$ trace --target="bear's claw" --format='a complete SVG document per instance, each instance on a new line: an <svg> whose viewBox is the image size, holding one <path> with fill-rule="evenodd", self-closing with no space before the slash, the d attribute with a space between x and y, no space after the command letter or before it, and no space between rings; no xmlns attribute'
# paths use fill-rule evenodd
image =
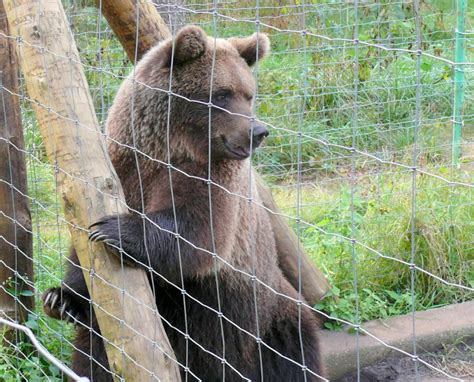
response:
<svg viewBox="0 0 474 382"><path fill-rule="evenodd" d="M91 224L88 228L89 230L94 227L100 225L101 225L107 222L108 221L108 217L103 217L103 218Z"/></svg>
<svg viewBox="0 0 474 382"><path fill-rule="evenodd" d="M80 322L86 322L84 319L86 314L81 313L81 309L74 301L70 295L59 287L51 288L44 292L42 297L43 303L43 308L46 314L52 318L64 320L64 321L74 323L76 325Z"/></svg>
<svg viewBox="0 0 474 382"><path fill-rule="evenodd" d="M59 299L59 295L58 294L54 294L50 293L52 294L51 309L54 309L55 306L58 299Z"/></svg>
<svg viewBox="0 0 474 382"><path fill-rule="evenodd" d="M89 236L89 240L93 242L104 241L104 239L108 238L108 235L104 234L100 234L102 233L99 231L93 231Z"/></svg>
<svg viewBox="0 0 474 382"><path fill-rule="evenodd" d="M123 216L119 217L111 215L104 217L98 221L90 225L89 228L94 227L96 228L90 232L88 239L92 242L103 242L106 246L107 250L114 255L122 259L123 262L129 265L136 265L136 263L132 254L136 246L125 240L119 236L119 229L118 224L124 224L127 218ZM122 233L124 232L122 226Z"/></svg>
<svg viewBox="0 0 474 382"><path fill-rule="evenodd" d="M116 236L118 236L118 223L115 216L106 216L94 223L89 226L89 230L95 227L97 228L89 233L88 239L93 242L105 241L107 239L112 239Z"/></svg>

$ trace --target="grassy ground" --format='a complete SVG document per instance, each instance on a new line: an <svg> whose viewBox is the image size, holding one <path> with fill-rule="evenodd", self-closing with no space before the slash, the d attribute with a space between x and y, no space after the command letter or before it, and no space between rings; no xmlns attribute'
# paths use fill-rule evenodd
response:
<svg viewBox="0 0 474 382"><path fill-rule="evenodd" d="M435 57L453 58L455 19L451 1L438 0L428 3L422 2L420 32L423 37L422 49L436 58L422 56L419 62L414 51L416 30L412 5L399 2L360 3L359 41L387 45L391 50L385 51L361 44L356 49L352 41L355 16L353 8L342 3L320 3L306 11L304 21L297 8L286 6L268 8L269 2L261 2L261 29L271 35L273 54L255 70L259 85L256 109L258 116L272 125L271 136L255 157L255 164L272 186L278 203L287 215L301 218L301 224L293 224L310 256L329 278L339 303L329 298L317 306L333 316L356 321L356 300L361 321L405 313L412 309L410 268L394 259L409 262L413 247L416 265L451 283L474 287L474 193L472 187L451 185L431 176L418 174L416 178L415 214L412 210L413 177L406 167L383 164L381 160L411 166L415 155L417 167L452 181L472 184L472 168L457 169L450 166L453 89L453 71L450 65ZM37 298L49 286L57 285L62 279L69 238L59 210L53 170L46 163L43 146L28 104L23 104L27 143L30 153L28 166L34 230L34 249ZM68 11L99 116L103 120L122 77L128 73L130 65L104 22L97 22L97 12L84 1ZM0 381L29 381L62 380L58 370L37 356L26 342L16 348L0 347ZM234 21L220 17L214 26L212 15L200 14L191 17L211 32L216 29L218 36L245 35L255 31L253 3L242 1L238 7L223 4L220 13L243 21ZM67 362L70 358L72 333L70 326L45 318L39 303L27 323L51 352ZM415 309L423 309L473 298L466 290L448 286L421 272L415 272ZM468 68L466 75L463 136L468 150L474 136L472 70ZM313 36L283 31L302 29L303 20ZM473 62L474 53L469 47L466 60ZM351 146L372 156L351 152ZM27 355L27 360L18 359L19 350ZM337 323L328 322L328 328L337 329ZM472 6L468 11L472 21L474 13ZM358 294L353 289L356 274ZM352 245L349 239L354 238L359 244ZM325 35L329 40L319 38L314 35Z"/></svg>
<svg viewBox="0 0 474 382"><path fill-rule="evenodd" d="M317 306L334 316L354 322L356 298L354 280L357 274L359 312L361 321L407 313L412 309L410 269L408 265L396 261L411 262L411 226L412 220L411 203L412 177L409 172L369 176L360 176L354 187L339 180L328 185L315 183L300 188L300 218L304 223L294 225L311 257L325 273L333 286L332 293L340 297L337 304L330 299ZM473 193L471 189L450 187L428 177L423 177L417 183L416 209L414 227L415 262L420 268L449 282L472 287L474 283L472 238L474 233L472 199ZM445 285L427 274L416 272L415 285L416 310L421 310L472 298L472 293L462 289ZM275 194L278 203L286 214L296 217L295 203L299 191L287 186L277 188ZM332 328L340 325L330 321L327 326ZM353 246L350 240L352 236L359 243ZM473 179L467 173L463 180Z"/></svg>

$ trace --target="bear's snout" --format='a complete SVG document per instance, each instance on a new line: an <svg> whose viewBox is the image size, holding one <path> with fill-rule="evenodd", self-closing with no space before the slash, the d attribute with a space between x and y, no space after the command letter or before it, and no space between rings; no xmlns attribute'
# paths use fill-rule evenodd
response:
<svg viewBox="0 0 474 382"><path fill-rule="evenodd" d="M251 128L249 131L249 136L252 136L253 148L257 148L262 142L269 134L269 132L267 128L263 124L259 123L255 123Z"/></svg>

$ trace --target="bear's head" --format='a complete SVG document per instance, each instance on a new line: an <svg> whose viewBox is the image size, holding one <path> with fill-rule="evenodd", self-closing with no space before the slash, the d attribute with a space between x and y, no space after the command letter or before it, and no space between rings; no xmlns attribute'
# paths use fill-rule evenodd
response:
<svg viewBox="0 0 474 382"><path fill-rule="evenodd" d="M244 38L215 39L207 35L200 27L190 26L181 29L173 39L166 40L148 52L136 67L135 76L138 81L147 85L148 89L138 92L136 102L146 110L137 110L141 117L145 116L148 124L153 124L154 136L163 139L164 134L168 135L167 140L170 144L171 157L176 158L185 158L208 163L209 151L213 162L225 159L241 160L249 157L254 149L259 146L268 133L264 125L253 119L253 103L256 87L251 67L269 52L270 46L268 37L263 32ZM145 136L152 139L149 130ZM154 89L155 93L150 93L149 89Z"/></svg>

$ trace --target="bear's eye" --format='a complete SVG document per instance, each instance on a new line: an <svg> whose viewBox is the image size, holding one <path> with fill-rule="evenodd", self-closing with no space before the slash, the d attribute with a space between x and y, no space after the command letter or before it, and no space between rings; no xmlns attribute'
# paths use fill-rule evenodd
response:
<svg viewBox="0 0 474 382"><path fill-rule="evenodd" d="M218 106L223 107L225 106L231 97L231 92L229 91L220 91L213 95L212 99L212 103L213 103Z"/></svg>

